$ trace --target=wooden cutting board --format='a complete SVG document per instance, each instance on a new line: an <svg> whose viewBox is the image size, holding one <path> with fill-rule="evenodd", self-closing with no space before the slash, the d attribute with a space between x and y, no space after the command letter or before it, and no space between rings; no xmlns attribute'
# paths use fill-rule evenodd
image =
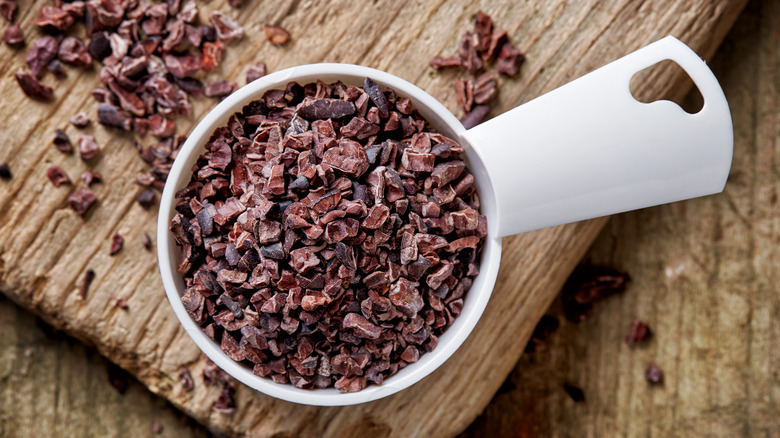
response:
<svg viewBox="0 0 780 438"><path fill-rule="evenodd" d="M58 164L75 180L87 166L75 156L64 156L49 144L54 129L63 128L75 139L79 133L66 123L70 116L83 109L94 118L96 105L87 92L99 84L95 71L68 70L68 78L57 83L55 104L42 104L25 99L12 77L25 55L3 46L0 50L0 118L5 138L0 145L0 161L8 161L15 177L9 182L0 182L0 289L19 304L37 313L54 326L91 345L136 376L151 389L215 431L238 435L269 436L410 436L451 435L462 430L479 414L516 362L536 322L556 294L564 280L606 221L602 219L552 228L506 239L497 287L483 317L470 338L442 368L413 387L386 399L359 406L336 408L308 407L275 400L239 385L235 414L211 412L220 388L204 386L200 373L204 365L198 350L178 324L164 296L154 256L142 247L141 235L155 233L155 211L146 211L133 201L141 189L132 180L146 167L134 150L131 137L93 125L85 131L94 134L104 151L91 169L102 173L106 182L94 187L100 203L82 219L65 204L72 187L53 188L44 175L50 164ZM356 63L383 69L417 84L452 108L456 107L452 85L457 73L435 73L426 65L431 56L454 53L461 32L471 26L470 18L480 8L491 15L529 57L517 79L502 79L494 116L671 33L706 57L712 54L745 2L694 0L679 2L584 1L470 2L465 0L429 2L321 2L309 1L270 3L249 0L239 12L218 1L202 6L201 17L214 8L228 11L247 27L247 37L229 48L222 66L211 76L242 81L247 65L264 60L272 71L299 64L323 61ZM672 70L662 70L638 85L642 95L679 90L681 80ZM261 34L263 23L281 24L291 31L294 39L283 48L271 46ZM18 17L29 43L37 33L28 24L47 1L21 1ZM88 267L98 274L85 300L79 297L78 288ZM186 366L195 377L195 391L184 393L176 376ZM193 118L179 121L180 129L187 130L214 102L199 100ZM117 231L125 237L125 247L117 256L109 256L110 238ZM114 304L120 296L130 305L125 311Z"/></svg>

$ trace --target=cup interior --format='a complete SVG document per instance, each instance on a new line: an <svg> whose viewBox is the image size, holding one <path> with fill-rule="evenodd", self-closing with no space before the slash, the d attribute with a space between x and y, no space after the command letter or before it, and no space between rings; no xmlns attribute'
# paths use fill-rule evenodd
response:
<svg viewBox="0 0 780 438"><path fill-rule="evenodd" d="M442 104L421 89L402 79L384 72L366 67L346 64L311 64L291 68L270 74L244 86L229 96L203 117L186 140L172 166L161 199L158 220L158 262L166 294L177 317L189 335L206 355L228 374L250 387L271 396L295 403L326 406L350 405L372 401L390 395L414 384L435 370L447 360L466 339L484 311L497 277L501 251L501 240L492 230L497 230L497 208L492 183L476 151L462 136L466 129ZM362 86L365 77L370 77L381 85L394 89L399 96L410 98L418 111L437 131L460 142L465 150L465 160L475 179L475 184L480 196L481 212L488 218L488 235L481 255L480 270L464 300L464 307L452 325L440 336L438 345L432 352L421 355L420 360L402 369L379 385L370 384L360 392L342 393L334 388L301 390L289 384L277 384L270 379L254 375L251 369L232 360L202 330L188 315L180 299L185 289L182 277L176 270L180 252L168 227L175 213L175 193L189 183L197 157L206 151L204 146L215 129L225 125L232 114L239 111L250 101L258 99L269 89L284 88L289 81L296 81L302 84L319 80L327 83L341 81L348 85Z"/></svg>

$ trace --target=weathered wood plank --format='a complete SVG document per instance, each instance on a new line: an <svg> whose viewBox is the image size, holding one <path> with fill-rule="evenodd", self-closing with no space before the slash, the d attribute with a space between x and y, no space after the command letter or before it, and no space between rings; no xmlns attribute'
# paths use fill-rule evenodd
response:
<svg viewBox="0 0 780 438"><path fill-rule="evenodd" d="M0 437L104 437L153 436L153 423L158 422L164 428L158 437L205 437L210 436L202 427L182 414L165 400L150 393L141 383L128 376L129 384L125 393L121 394L109 384L107 369L109 362L93 350L59 332L52 331L28 312L2 297L0 301L0 412Z"/></svg>
<svg viewBox="0 0 780 438"><path fill-rule="evenodd" d="M711 62L723 86L731 108L735 132L735 153L729 181L723 194L616 216L598 237L585 260L629 271L634 281L627 293L596 305L592 317L577 326L563 321L561 329L550 337L547 350L522 357L509 379L517 388L497 396L464 436L776 436L780 435L778 366L780 354L775 346L780 335L778 281L778 194L780 187L777 169L780 135L780 3L769 0L752 0ZM648 322L655 334L648 344L630 350L622 340L635 317ZM651 388L643 379L644 367L653 360L665 371L665 385ZM586 403L574 404L560 386L568 380L584 387ZM559 302L549 312L559 315Z"/></svg>
<svg viewBox="0 0 780 438"><path fill-rule="evenodd" d="M64 205L69 190L53 188L43 177L49 163L58 163L73 177L86 167L77 157L64 157L48 145L49 136L80 108L94 114L94 104L83 96L97 84L95 72L73 73L57 88L58 102L49 106L25 100L10 75L22 62L22 56L3 49L0 59L6 73L0 81L0 113L12 127L0 149L0 159L10 161L16 177L0 191L0 289L20 304L40 314L46 321L91 344L112 360L135 373L141 381L214 430L257 435L335 435L347 430L355 434L400 435L452 434L463 429L481 411L515 363L532 328L566 277L605 222L597 220L530 233L506 240L502 269L494 296L474 334L445 366L416 386L384 400L359 407L341 408L304 407L274 400L242 387L237 391L238 409L232 416L210 412L219 388L205 388L198 374L204 365L195 346L179 327L162 294L154 257L143 250L139 238L144 231L154 236L154 212L146 212L132 201L139 190L131 181L143 167L128 138L95 126L90 128L106 151L94 167L106 177L106 183L95 189L101 203L83 220ZM535 2L402 2L380 1L369 3L305 1L255 5L250 2L240 13L232 12L247 28L247 37L236 47L231 47L216 74L241 81L248 63L264 59L273 70L293 65L321 61L355 62L384 69L416 83L454 109L453 73L435 74L426 64L433 55L454 52L461 31L469 26L469 19L479 8L492 15L500 26L508 28L515 43L529 55L519 79L503 79L496 114L539 95L670 33L706 55L730 26L744 2L690 0L673 3L593 0L574 4L563 1ZM295 39L284 48L271 47L262 36L261 26L269 21L288 27ZM661 91L676 86L671 71L664 71L653 81L642 84L639 91ZM185 395L175 381L179 370L186 365L196 377L196 391ZM87 267L95 269L98 275L86 300L78 298L77 287ZM111 235L118 230L126 237L125 249L115 257L108 256ZM196 104L196 117L179 123L186 128L210 106L210 101ZM119 295L127 300L131 309L121 312L112 305ZM227 8L221 3L204 5L205 12L215 7ZM34 14L24 13L23 26Z"/></svg>

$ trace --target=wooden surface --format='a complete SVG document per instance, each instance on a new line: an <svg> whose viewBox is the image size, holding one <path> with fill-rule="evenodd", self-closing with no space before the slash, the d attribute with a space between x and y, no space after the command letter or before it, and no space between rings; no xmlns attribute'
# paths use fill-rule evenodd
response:
<svg viewBox="0 0 780 438"><path fill-rule="evenodd" d="M143 385L131 377L127 378L128 385L125 393L121 394L109 384L108 371L109 362L93 350L59 332L55 332L27 311L21 309L0 295L0 410L0 436L21 438L32 437L106 437L151 436L155 421L163 427L159 437L184 437L203 438L210 436L204 428L182 414L162 398L150 394Z"/></svg>
<svg viewBox="0 0 780 438"><path fill-rule="evenodd" d="M780 388L778 339L780 335L780 249L779 194L780 126L780 2L772 0L752 0L711 63L730 103L735 131L734 161L724 194L612 217L585 259L630 272L634 282L625 294L596 304L592 317L578 325L565 322L549 339L548 350L522 356L505 387L516 388L497 395L481 417L470 427L464 437L501 436L508 437L665 436L780 437ZM655 333L648 344L631 349L622 340L635 317L647 322ZM665 372L665 385L651 388L643 379L644 367L654 360ZM562 389L563 382L572 382L584 388L585 403L574 403ZM554 303L549 313L561 316L559 302Z"/></svg>
<svg viewBox="0 0 780 438"><path fill-rule="evenodd" d="M23 63L23 55L3 49L0 55L2 70L0 114L7 126L15 126L0 147L0 159L10 162L15 178L0 191L0 289L18 303L42 316L47 322L94 346L107 357L131 371L145 384L215 431L269 436L322 435L448 435L462 430L479 414L515 364L534 325L605 221L599 220L544 230L505 240L504 263L493 298L473 335L447 364L413 388L383 400L358 407L338 408L305 407L274 400L240 386L237 395L238 410L231 416L210 411L220 389L204 387L199 373L203 366L198 350L175 321L162 292L154 258L140 246L141 233L154 234L154 212L146 212L132 201L139 190L131 181L144 167L127 138L94 126L91 130L105 150L95 167L108 181L95 189L101 203L82 220L64 205L69 189L55 189L43 176L49 164L58 163L73 177L86 167L77 157L65 157L48 145L51 133L80 108L94 114L94 104L86 92L97 84L94 72L71 72L55 91L57 102L48 106L24 99L10 74ZM518 80L503 80L495 114L533 98L667 34L674 34L705 56L711 54L741 9L743 2L691 0L675 3L613 1L519 3L515 2L379 2L356 4L349 2L298 2L272 8L253 7L234 15L247 26L248 35L238 48L232 46L217 73L232 79L242 78L246 65L262 59L274 70L297 64L320 61L354 62L383 69L416 83L454 109L453 73L435 74L425 65L432 55L454 53L460 32L470 26L469 18L480 8L493 16L499 26L507 28L515 43L529 55ZM269 46L261 37L262 24L271 22L287 26L295 39L283 49ZM664 71L642 86L641 93L658 92L676 87L671 71ZM183 393L175 378L182 367L188 367L195 377L195 392ZM86 300L79 299L77 289L88 266L98 273ZM22 4L19 16L29 40L32 33L25 25L44 2ZM110 235L118 231L126 237L125 250L109 258ZM126 312L113 305L117 296L126 299L130 307ZM199 116L210 102L196 104Z"/></svg>

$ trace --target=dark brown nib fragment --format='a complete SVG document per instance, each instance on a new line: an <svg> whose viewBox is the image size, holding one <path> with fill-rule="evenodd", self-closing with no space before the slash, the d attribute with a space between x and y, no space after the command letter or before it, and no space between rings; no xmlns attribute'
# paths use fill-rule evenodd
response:
<svg viewBox="0 0 780 438"><path fill-rule="evenodd" d="M14 75L23 92L29 97L37 100L46 101L51 101L53 98L53 89L43 84L31 73L21 69Z"/></svg>
<svg viewBox="0 0 780 438"><path fill-rule="evenodd" d="M70 118L70 123L74 126L78 128L83 128L89 125L90 121L89 117L83 112L79 112Z"/></svg>
<svg viewBox="0 0 780 438"><path fill-rule="evenodd" d="M10 168L7 162L4 162L0 163L0 179L5 180L7 181L12 179L12 174L10 170Z"/></svg>
<svg viewBox="0 0 780 438"><path fill-rule="evenodd" d="M273 44L280 45L284 44L290 39L290 35L288 31L280 26L272 25L264 25L264 32L267 40Z"/></svg>
<svg viewBox="0 0 780 438"><path fill-rule="evenodd" d="M432 130L413 107L411 100L366 78L362 88L338 83L288 84L285 89L271 90L230 117L226 126L216 129L194 167L191 182L176 194L177 206L170 230L181 250L177 268L186 282L181 301L191 318L234 360L252 368L254 374L304 389L333 387L343 392L353 392L383 381L436 348L439 337L462 311L467 293L479 271L478 260L487 231L487 219L479 213L480 204L472 176L462 158L464 149L456 142ZM215 411L233 411L233 388L225 382ZM203 380L208 386L220 380L207 366Z"/></svg>
<svg viewBox="0 0 780 438"><path fill-rule="evenodd" d="M152 247L152 241L148 234L144 233L142 236L142 243L144 247L147 251L151 251Z"/></svg>
<svg viewBox="0 0 780 438"><path fill-rule="evenodd" d="M545 313L533 331L533 332L530 340L525 349L525 353L533 353L543 351L546 349L546 342L548 337L559 328L560 324L559 320L554 316Z"/></svg>
<svg viewBox="0 0 780 438"><path fill-rule="evenodd" d="M93 192L87 188L77 188L68 198L68 202L71 208L78 214L83 216L90 207L97 199Z"/></svg>
<svg viewBox="0 0 780 438"><path fill-rule="evenodd" d="M48 168L46 174L51 182L55 187L59 187L64 184L71 184L71 180L66 173L61 167L55 165Z"/></svg>
<svg viewBox="0 0 780 438"><path fill-rule="evenodd" d="M569 321L577 323L583 321L590 313L594 303L625 290L630 282L630 277L627 273L623 273L611 268L601 266L581 265L576 268L567 281L561 293L564 314Z"/></svg>
<svg viewBox="0 0 780 438"><path fill-rule="evenodd" d="M96 172L88 171L84 171L80 176L80 178L88 188L89 187L96 183L102 182L102 177L100 173Z"/></svg>
<svg viewBox="0 0 780 438"><path fill-rule="evenodd" d="M119 297L116 301L116 306L124 310L128 309L129 306L124 298Z"/></svg>
<svg viewBox="0 0 780 438"><path fill-rule="evenodd" d="M131 378L127 372L121 368L113 364L108 364L108 374L109 382L114 389L120 394L125 394L130 384L130 378Z"/></svg>
<svg viewBox="0 0 780 438"><path fill-rule="evenodd" d="M260 62L248 68L246 75L246 83L249 83L266 75L266 67L265 63Z"/></svg>
<svg viewBox="0 0 780 438"><path fill-rule="evenodd" d="M585 401L585 397L584 392L579 386L569 383L563 383L563 387L566 392L573 401L578 403Z"/></svg>
<svg viewBox="0 0 780 438"><path fill-rule="evenodd" d="M78 142L79 148L79 153L80 157L84 160L89 160L96 157L99 153L100 149L95 139L92 135L84 135L79 138Z"/></svg>
<svg viewBox="0 0 780 438"><path fill-rule="evenodd" d="M648 325L639 320L634 320L631 324L629 329L629 333L625 336L625 342L630 346L636 344L645 342L651 335L651 331Z"/></svg>
<svg viewBox="0 0 780 438"><path fill-rule="evenodd" d="M110 249L110 255L112 256L117 254L122 248L123 247L124 239L122 235L118 233L115 233L112 238L112 241Z"/></svg>
<svg viewBox="0 0 780 438"><path fill-rule="evenodd" d="M86 299L89 288L91 284L95 277L95 271L91 269L87 269L85 273L80 287L79 294L82 299Z"/></svg>
<svg viewBox="0 0 780 438"><path fill-rule="evenodd" d="M145 190L137 196L136 200L144 209L148 209L154 206L156 200L156 196L154 190Z"/></svg>
<svg viewBox="0 0 780 438"><path fill-rule="evenodd" d="M191 392L194 388L194 382L192 376L190 372L187 368L183 368L179 374L179 380L181 385L184 392Z"/></svg>
<svg viewBox="0 0 780 438"><path fill-rule="evenodd" d="M57 129L55 132L54 137L52 142L55 147L61 152L66 153L71 153L73 150L73 146L68 136L63 130Z"/></svg>
<svg viewBox="0 0 780 438"><path fill-rule="evenodd" d="M475 105L473 109L464 115L460 120L466 129L470 129L478 125L484 121L487 117L490 111L490 107L487 105Z"/></svg>
<svg viewBox="0 0 780 438"><path fill-rule="evenodd" d="M650 363L647 367L645 371L645 378L650 384L654 384L658 385L663 383L663 379L664 377L662 369L655 363Z"/></svg>
<svg viewBox="0 0 780 438"><path fill-rule="evenodd" d="M24 41L24 37L18 24L13 23L7 27L3 33L3 40L7 45L12 46L21 45Z"/></svg>

